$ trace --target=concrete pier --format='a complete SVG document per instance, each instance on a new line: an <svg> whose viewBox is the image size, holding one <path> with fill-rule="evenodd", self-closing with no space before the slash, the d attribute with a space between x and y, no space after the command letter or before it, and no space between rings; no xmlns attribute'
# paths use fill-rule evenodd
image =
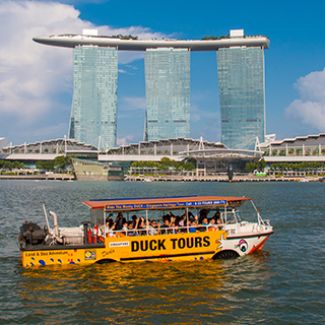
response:
<svg viewBox="0 0 325 325"><path fill-rule="evenodd" d="M49 174L29 175L0 175L0 180L53 180L70 181L75 180L75 176L71 174L66 174L54 173L53 174Z"/></svg>
<svg viewBox="0 0 325 325"><path fill-rule="evenodd" d="M174 175L158 176L136 176L126 175L124 180L127 181L155 182L160 181L171 181L192 182L311 182L320 181L320 177L255 177L250 175L246 176L236 176L230 181L227 176L223 175L219 176L178 176Z"/></svg>

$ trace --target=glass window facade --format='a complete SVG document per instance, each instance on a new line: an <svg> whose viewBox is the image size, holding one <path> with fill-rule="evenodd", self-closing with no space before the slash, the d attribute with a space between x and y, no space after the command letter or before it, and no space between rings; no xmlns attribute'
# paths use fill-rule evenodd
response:
<svg viewBox="0 0 325 325"><path fill-rule="evenodd" d="M237 48L225 48L219 49L217 54L218 74L220 98L221 114L221 140L227 147L237 149L255 149L256 137L258 137L260 142L264 142L265 130L265 102L264 69L264 50L260 47L239 47Z"/></svg>
<svg viewBox="0 0 325 325"><path fill-rule="evenodd" d="M189 121L190 99L190 51L185 49L160 48L162 49L147 49L145 53L145 70L146 92L146 99L147 105L145 127L145 140L149 141L154 140L183 137L189 137L190 128Z"/></svg>
<svg viewBox="0 0 325 325"><path fill-rule="evenodd" d="M102 149L113 148L116 144L116 126L117 104L117 90L118 68L117 50L114 48L104 48L88 46L79 46L73 49L73 62L74 66L73 79L73 98L70 125L69 136L78 140Z"/></svg>

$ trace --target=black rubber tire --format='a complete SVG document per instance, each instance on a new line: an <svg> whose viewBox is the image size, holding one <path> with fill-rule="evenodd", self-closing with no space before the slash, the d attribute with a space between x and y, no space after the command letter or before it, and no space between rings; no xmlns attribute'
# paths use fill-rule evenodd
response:
<svg viewBox="0 0 325 325"><path fill-rule="evenodd" d="M223 250L214 255L213 258L214 260L219 259L234 259L238 257L239 257L239 255L236 251L232 250Z"/></svg>
<svg viewBox="0 0 325 325"><path fill-rule="evenodd" d="M117 262L115 260L111 259L103 259L96 261L96 264L104 264Z"/></svg>

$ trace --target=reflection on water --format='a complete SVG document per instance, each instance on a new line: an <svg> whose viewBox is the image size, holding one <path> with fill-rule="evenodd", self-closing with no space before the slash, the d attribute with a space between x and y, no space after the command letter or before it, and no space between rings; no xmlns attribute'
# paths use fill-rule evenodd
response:
<svg viewBox="0 0 325 325"><path fill-rule="evenodd" d="M160 324L164 323L181 324L305 324L325 324L325 284L324 280L325 254L325 217L324 208L325 186L320 183L262 183L258 184L238 183L140 183L54 182L0 181L0 324L14 323L33 324L83 323L138 324ZM143 196L208 194L233 195L244 195L254 198L264 217L270 219L276 230L267 243L265 253L228 261L179 262L95 265L91 266L70 266L51 267L23 270L20 265L17 238L20 224L27 219L43 224L42 202L58 214L60 225L77 225L88 217L88 211L79 202L91 198L139 196L139 192Z"/></svg>
<svg viewBox="0 0 325 325"><path fill-rule="evenodd" d="M23 307L27 314L31 310L33 314L25 315L29 321L38 321L45 312L48 320L57 321L68 321L73 315L74 319L90 322L95 319L115 323L136 323L140 321L144 323L161 322L184 323L201 319L212 320L236 310L236 305L242 303L243 296L251 295L252 300L256 294L265 289L265 282L271 277L265 264L266 256L258 255L230 261L180 262L123 264L117 263L104 265L80 266L67 266L20 270L22 276L18 285L18 291L23 303ZM51 314L52 307L62 305L62 314Z"/></svg>

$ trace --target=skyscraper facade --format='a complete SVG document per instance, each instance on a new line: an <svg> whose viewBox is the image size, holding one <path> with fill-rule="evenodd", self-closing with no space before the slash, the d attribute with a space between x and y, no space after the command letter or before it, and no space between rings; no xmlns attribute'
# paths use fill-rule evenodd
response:
<svg viewBox="0 0 325 325"><path fill-rule="evenodd" d="M99 149L111 148L116 146L116 126L117 104L117 87L118 71L117 50L114 48L105 48L94 46L78 46L73 49L73 65L74 69L73 76L73 97L70 124L69 136L78 140L95 146Z"/></svg>
<svg viewBox="0 0 325 325"><path fill-rule="evenodd" d="M154 140L182 137L189 137L190 127L189 114L190 106L190 51L186 49L160 48L158 49L147 49L145 53L145 71L146 99L147 107L145 125L145 140L149 141Z"/></svg>
<svg viewBox="0 0 325 325"><path fill-rule="evenodd" d="M218 75L221 112L221 141L230 148L245 149L254 149L257 136L260 142L264 142L265 132L265 94L264 71L264 51L263 47L231 47L218 49L217 55Z"/></svg>

